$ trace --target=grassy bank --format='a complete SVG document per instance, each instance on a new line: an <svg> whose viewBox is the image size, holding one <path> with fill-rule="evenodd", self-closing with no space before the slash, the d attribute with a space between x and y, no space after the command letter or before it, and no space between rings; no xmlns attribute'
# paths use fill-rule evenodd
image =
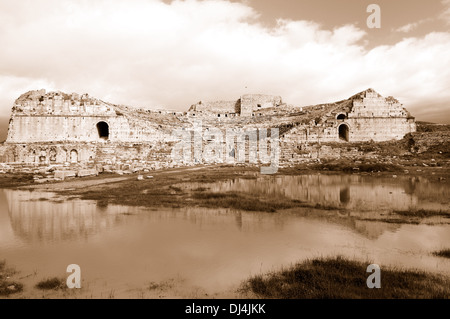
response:
<svg viewBox="0 0 450 319"><path fill-rule="evenodd" d="M341 257L333 257L335 258L317 259L309 260L278 272L252 277L244 285L243 290L255 294L258 298L281 299L375 299L381 298L386 299L450 299L450 282L448 278L435 276L424 272L399 269L389 269L381 266L381 289L368 289L366 281L370 274L365 271L370 262L365 263L354 261Z"/></svg>
<svg viewBox="0 0 450 319"><path fill-rule="evenodd" d="M0 188L21 187L19 186L34 185L33 174L17 173L16 173L8 173L4 174L0 174Z"/></svg>
<svg viewBox="0 0 450 319"><path fill-rule="evenodd" d="M437 251L432 254L439 257L450 258L450 249L442 249L444 250Z"/></svg>
<svg viewBox="0 0 450 319"><path fill-rule="evenodd" d="M65 281L63 279L56 277L51 278L45 279L36 284L35 288L42 290L52 290L63 289L67 288Z"/></svg>
<svg viewBox="0 0 450 319"><path fill-rule="evenodd" d="M439 210L435 210L415 209L411 209L409 210L397 210L393 211L393 213L401 216L408 217L424 218L436 216L450 217L450 211Z"/></svg>
<svg viewBox="0 0 450 319"><path fill-rule="evenodd" d="M198 201L201 206L213 208L215 207L230 208L241 210L250 211L276 212L278 210L304 206L302 202L285 198L269 198L261 199L260 197L250 194L234 192L219 193L203 192L199 193L193 194L193 198Z"/></svg>
<svg viewBox="0 0 450 319"><path fill-rule="evenodd" d="M152 173L152 178L138 181L134 175L125 180L96 186L94 179L91 186L78 187L71 183L67 189L53 190L63 195L80 197L81 199L96 200L99 206L106 207L110 204L150 207L170 207L174 208L189 207L228 208L250 211L274 212L281 209L306 206L302 202L283 197L265 197L260 194L254 194L242 192L211 192L208 184L233 179L255 179L259 176L259 172L256 168L226 167L203 168L198 170L183 169L174 171L164 171ZM189 185L202 185L199 187L193 188Z"/></svg>
<svg viewBox="0 0 450 319"><path fill-rule="evenodd" d="M69 198L78 198L97 201L98 206L105 208L110 204L156 208L178 208L191 207L228 208L246 211L252 211L275 212L280 210L300 207L321 210L345 210L339 205L327 205L305 202L282 196L267 196L262 193L254 193L242 191L227 191L217 192L211 190L211 185L218 182L237 179L256 179L261 176L258 167L238 167L224 165L218 166L176 169L157 171L148 174L151 178L144 174L144 180L137 181L137 174L118 177L113 174L102 174L96 177L70 179L63 182L29 186L25 189L56 192ZM393 212L376 221L417 223L426 217L439 215L445 217L450 217L449 212L420 211L414 210ZM318 174L318 171L306 170L298 168L281 169L278 175ZM442 180L442 186L449 182ZM328 174L340 174L336 173L328 171ZM369 169L377 169L371 165ZM320 171L321 175L327 171ZM431 196L423 190L425 195ZM387 168L392 166L383 166Z"/></svg>
<svg viewBox="0 0 450 319"><path fill-rule="evenodd" d="M7 268L6 266L6 262L0 260L0 296L8 296L17 293L21 292L23 289L23 285L20 283L10 280L10 277L14 275L16 271L12 268Z"/></svg>
<svg viewBox="0 0 450 319"><path fill-rule="evenodd" d="M341 161L332 161L319 164L311 165L310 168L314 170L321 171L327 170L330 171L350 173L355 172L365 172L369 173L374 172L393 172L397 173L403 171L403 168L400 166L395 164L379 163L364 163L356 164L349 161Z"/></svg>

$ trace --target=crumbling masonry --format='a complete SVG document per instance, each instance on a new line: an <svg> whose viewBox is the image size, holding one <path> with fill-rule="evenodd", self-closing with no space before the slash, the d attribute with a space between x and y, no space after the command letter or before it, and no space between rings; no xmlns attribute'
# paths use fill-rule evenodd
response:
<svg viewBox="0 0 450 319"><path fill-rule="evenodd" d="M334 103L303 107L284 104L281 97L265 95L244 95L234 101L203 101L191 106L187 112L158 111L131 108L104 102L86 95L68 94L60 92L30 91L19 97L14 103L6 142L0 148L0 162L27 167L56 165L74 166L99 170L115 170L154 169L195 164L191 163L174 163L170 155L173 147L177 140L173 133L175 129L183 128L190 129L195 121L201 120L204 129L211 127L223 129L247 130L261 128L280 128L281 166L289 165L319 157L343 155L326 147L326 143L373 142L401 139L407 134L416 131L415 120L394 97L384 98L371 88L345 100Z"/></svg>

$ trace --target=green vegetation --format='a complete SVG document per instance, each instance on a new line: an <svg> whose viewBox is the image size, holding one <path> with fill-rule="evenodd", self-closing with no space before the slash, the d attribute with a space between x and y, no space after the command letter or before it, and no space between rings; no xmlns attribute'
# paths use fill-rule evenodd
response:
<svg viewBox="0 0 450 319"><path fill-rule="evenodd" d="M43 290L53 290L62 289L66 287L65 281L62 279L55 277L51 278L50 278L40 281L36 286L36 288Z"/></svg>
<svg viewBox="0 0 450 319"><path fill-rule="evenodd" d="M308 260L287 269L265 275L258 275L245 282L243 288L244 292L252 292L260 298L289 299L379 299L443 299L450 298L450 280L445 277L431 275L420 271L397 269L392 269L381 267L381 289L368 289L366 281L370 274L366 272L367 267L371 262L352 261L342 257L329 258Z"/></svg>

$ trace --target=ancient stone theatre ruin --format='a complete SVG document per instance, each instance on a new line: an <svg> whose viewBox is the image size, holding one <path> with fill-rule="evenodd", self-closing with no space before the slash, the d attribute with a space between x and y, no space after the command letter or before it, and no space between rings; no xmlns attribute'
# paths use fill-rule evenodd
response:
<svg viewBox="0 0 450 319"><path fill-rule="evenodd" d="M155 168L179 166L170 158L170 151L177 139L172 134L175 129L192 127L195 121L201 120L205 129L209 127L240 130L263 128L280 128L281 162L287 165L324 156L342 156L343 152L331 151L343 143L362 142L377 142L403 138L407 134L416 131L415 120L394 97L383 97L371 88L340 102L300 107L287 104L279 96L248 94L232 101L201 101L193 105L185 112L179 112L163 110L139 109L105 102L85 94L67 94L62 92L30 91L19 97L14 103L6 142L0 148L0 161L8 163L26 165L107 165L111 166L123 164Z"/></svg>

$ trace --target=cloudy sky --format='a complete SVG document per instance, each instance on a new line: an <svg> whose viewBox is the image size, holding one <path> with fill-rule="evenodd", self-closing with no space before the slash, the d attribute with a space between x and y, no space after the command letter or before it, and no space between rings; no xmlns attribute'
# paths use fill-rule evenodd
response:
<svg viewBox="0 0 450 319"><path fill-rule="evenodd" d="M25 91L42 88L89 94L107 101L142 107L184 110L199 100L222 99L233 100L245 93L263 93L280 95L290 104L305 105L341 100L370 87L385 96L394 95L420 120L450 123L450 0L251 0L171 1L149 0L0 0L0 109L3 117L9 117L13 101ZM366 22L370 14L365 10L373 2L381 7L381 29L369 29Z"/></svg>

